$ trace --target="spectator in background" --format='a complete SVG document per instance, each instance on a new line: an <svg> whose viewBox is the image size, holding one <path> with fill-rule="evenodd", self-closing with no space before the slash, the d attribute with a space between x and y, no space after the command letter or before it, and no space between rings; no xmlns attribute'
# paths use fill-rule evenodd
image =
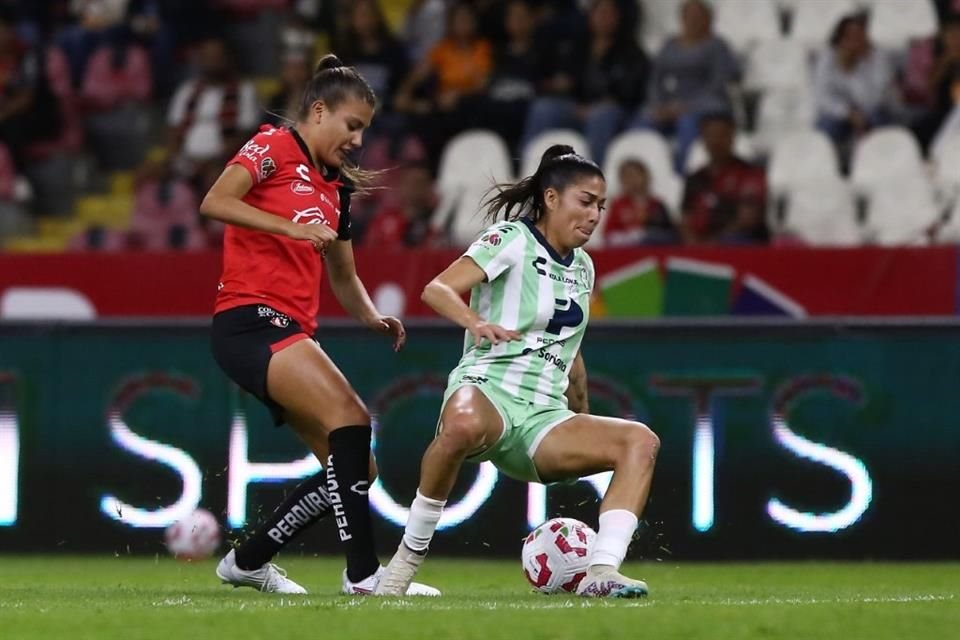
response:
<svg viewBox="0 0 960 640"><path fill-rule="evenodd" d="M508 0L503 15L506 40L495 47L493 72L487 95L488 104L484 111L485 115L484 126L497 132L503 137L509 148L516 149L519 144L529 107L536 92L540 55L534 44L534 33L537 26L537 16L530 0Z"/></svg>
<svg viewBox="0 0 960 640"><path fill-rule="evenodd" d="M62 30L57 37L57 43L66 54L70 65L72 84L75 88L81 88L89 56L101 45L104 38L111 36L114 30L123 28L129 0L76 0L69 5L76 18L76 23Z"/></svg>
<svg viewBox="0 0 960 640"><path fill-rule="evenodd" d="M355 0L350 7L348 23L335 49L337 54L345 64L355 67L367 80L378 98L377 117L370 133L375 137L381 130L394 131L401 126L394 113L393 99L401 83L409 73L409 64L402 43L392 35L378 0Z"/></svg>
<svg viewBox="0 0 960 640"><path fill-rule="evenodd" d="M196 194L187 182L175 175L169 158L163 152L151 154L138 172L136 178L134 207L128 241L130 247L151 250L182 249L196 249L205 247L206 241L198 220L198 202Z"/></svg>
<svg viewBox="0 0 960 640"><path fill-rule="evenodd" d="M476 17L472 7L466 2L459 2L449 10L446 37L432 49L427 58L417 65L403 82L394 100L395 110L413 116L412 124L422 135L432 158L438 158L442 147L449 138L460 131L476 126L482 114L484 95L492 68L492 49L489 41L478 36Z"/></svg>
<svg viewBox="0 0 960 640"><path fill-rule="evenodd" d="M681 173L689 149L699 134L699 122L703 114L729 110L728 86L738 78L739 72L736 59L727 43L713 32L711 8L700 0L689 0L681 6L681 33L667 40L653 62L646 104L633 123L633 127L655 129L664 134L674 134L676 138L675 167Z"/></svg>
<svg viewBox="0 0 960 640"><path fill-rule="evenodd" d="M130 103L144 103L150 98L152 84L152 71L148 55L144 48L134 43L127 29L118 29L111 32L92 53L87 63L83 78L81 92L85 107L97 111L108 111Z"/></svg>
<svg viewBox="0 0 960 640"><path fill-rule="evenodd" d="M17 167L22 169L25 163L25 155L29 146L37 141L57 139L63 128L63 120L59 102L48 80L47 74L46 53L42 46L28 46L19 39L15 31L13 14L0 10L0 138L7 146Z"/></svg>
<svg viewBox="0 0 960 640"><path fill-rule="evenodd" d="M943 124L953 109L952 87L960 77L960 18L954 18L943 24L934 46L935 52L928 76L926 90L930 97L928 112L918 120L914 130L924 148L928 147L933 137Z"/></svg>
<svg viewBox="0 0 960 640"><path fill-rule="evenodd" d="M183 82L172 97L168 114L169 149L179 172L195 181L199 192L210 185L227 157L236 151L256 125L259 113L254 86L249 80L240 78L234 68L224 40L214 37L203 41L198 49L199 69L196 77Z"/></svg>
<svg viewBox="0 0 960 640"><path fill-rule="evenodd" d="M818 127L828 135L839 145L846 147L854 138L888 119L894 71L887 56L871 44L867 36L867 18L865 13L843 17L831 35L829 48L821 52L818 58L813 77L814 102Z"/></svg>
<svg viewBox="0 0 960 640"><path fill-rule="evenodd" d="M765 219L767 190L764 170L734 155L735 124L731 116L724 114L707 114L701 121L701 134L709 159L708 165L689 176L684 189L681 230L685 241L690 244L716 243L727 244L766 243L769 237Z"/></svg>
<svg viewBox="0 0 960 640"><path fill-rule="evenodd" d="M305 86L312 77L313 70L311 62L304 51L293 50L284 54L280 74L281 87L267 100L266 111L262 121L279 127L294 120L300 108L300 104Z"/></svg>
<svg viewBox="0 0 960 640"><path fill-rule="evenodd" d="M366 246L387 247L399 246L414 247L433 244L438 239L430 224L437 200L432 177L428 166L424 164L412 164L403 169L401 182L398 187L398 200L394 203L384 203L371 219L363 241Z"/></svg>
<svg viewBox="0 0 960 640"><path fill-rule="evenodd" d="M664 204L652 193L650 172L646 164L641 160L630 157L619 166L619 177L623 192L610 206L606 216L603 235L605 246L618 247L646 244L667 244L678 243L680 238Z"/></svg>
<svg viewBox="0 0 960 640"><path fill-rule="evenodd" d="M409 8L402 29L402 39L406 47L408 59L414 65L418 64L424 60L438 43L442 40L446 32L447 14L446 4L444 0L413 0Z"/></svg>
<svg viewBox="0 0 960 640"><path fill-rule="evenodd" d="M530 107L523 137L524 146L541 133L550 129L571 127L584 130L593 160L602 164L607 145L620 129L626 112L637 107L642 98L647 77L647 59L635 43L633 32L625 30L617 0L592 0L588 15L589 37L582 47L577 47L572 59L553 58L552 69L546 69L544 90L549 94L536 99Z"/></svg>

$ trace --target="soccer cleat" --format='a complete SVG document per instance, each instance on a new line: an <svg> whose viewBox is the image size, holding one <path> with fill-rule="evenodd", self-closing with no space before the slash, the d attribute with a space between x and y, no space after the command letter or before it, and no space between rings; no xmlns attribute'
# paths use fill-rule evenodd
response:
<svg viewBox="0 0 960 640"><path fill-rule="evenodd" d="M308 594L303 587L286 577L286 572L270 562L255 570L246 570L239 568L236 564L235 551L231 550L219 563L216 569L216 574L224 584L230 584L235 587L248 586L265 593L298 594Z"/></svg>
<svg viewBox="0 0 960 640"><path fill-rule="evenodd" d="M591 569L581 581L575 594L585 597L636 598L648 595L648 587L645 582L624 576L614 569L610 567L595 572Z"/></svg>
<svg viewBox="0 0 960 640"><path fill-rule="evenodd" d="M412 595L409 591L416 585L411 581L425 558L425 554L416 553L408 548L401 542L396 552L386 567L380 573L379 580L375 590L375 595L390 596Z"/></svg>
<svg viewBox="0 0 960 640"><path fill-rule="evenodd" d="M349 595L398 595L435 597L442 595L438 589L424 584L410 581L413 575L412 571L402 584L394 584L393 590L386 590L381 588L382 583L385 587L389 585L383 583L384 578L387 574L387 568L380 566L376 573L359 582L355 583L349 581L346 570L342 574L342 593Z"/></svg>

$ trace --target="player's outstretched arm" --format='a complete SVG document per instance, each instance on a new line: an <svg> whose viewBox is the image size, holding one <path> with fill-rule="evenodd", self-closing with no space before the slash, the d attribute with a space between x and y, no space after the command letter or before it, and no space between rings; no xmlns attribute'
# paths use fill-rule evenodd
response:
<svg viewBox="0 0 960 640"><path fill-rule="evenodd" d="M463 295L485 279L485 273L472 258L464 256L460 258L425 286L421 299L442 316L466 329L473 335L475 344L479 345L484 340L489 340L492 344L520 339L520 334L516 331L506 329L498 325L488 323L463 301Z"/></svg>
<svg viewBox="0 0 960 640"><path fill-rule="evenodd" d="M587 375L583 358L579 351L569 371L569 383L565 394L568 401L568 408L576 413L589 413L589 409L587 379Z"/></svg>
<svg viewBox="0 0 960 640"><path fill-rule="evenodd" d="M381 315L373 303L365 287L357 274L351 240L340 240L329 245L326 252L326 268L332 291L343 308L353 317L372 329L390 335L394 340L394 348L397 352L403 347L406 338L404 327L398 318Z"/></svg>
<svg viewBox="0 0 960 640"><path fill-rule="evenodd" d="M302 225L264 211L245 203L242 199L254 184L248 171L239 165L230 165L223 172L208 192L201 203L199 211L203 215L230 224L311 242L319 252L337 237L337 233L325 225Z"/></svg>

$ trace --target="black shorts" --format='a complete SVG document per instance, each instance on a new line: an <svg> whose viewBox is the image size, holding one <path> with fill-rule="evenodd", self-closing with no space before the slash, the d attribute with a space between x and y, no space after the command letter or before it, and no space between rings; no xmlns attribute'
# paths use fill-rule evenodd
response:
<svg viewBox="0 0 960 640"><path fill-rule="evenodd" d="M297 321L267 305L252 304L233 308L216 314L212 320L211 345L214 359L231 380L256 397L269 409L277 426L285 423L284 408L270 398L267 389L267 373L269 362L273 354L302 339L310 339Z"/></svg>

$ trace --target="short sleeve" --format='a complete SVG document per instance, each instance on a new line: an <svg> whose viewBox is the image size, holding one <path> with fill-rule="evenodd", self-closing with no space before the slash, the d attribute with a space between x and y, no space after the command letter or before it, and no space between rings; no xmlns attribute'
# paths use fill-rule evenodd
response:
<svg viewBox="0 0 960 640"><path fill-rule="evenodd" d="M473 242L463 255L472 258L484 272L488 281L492 281L511 267L520 263L526 244L525 235L516 223L501 223L490 228L483 233L480 238Z"/></svg>
<svg viewBox="0 0 960 640"><path fill-rule="evenodd" d="M278 164L274 157L278 151L276 141L272 134L277 130L268 127L257 134L243 145L234 157L228 162L227 166L236 164L246 169L251 176L254 184L262 183L276 173Z"/></svg>

